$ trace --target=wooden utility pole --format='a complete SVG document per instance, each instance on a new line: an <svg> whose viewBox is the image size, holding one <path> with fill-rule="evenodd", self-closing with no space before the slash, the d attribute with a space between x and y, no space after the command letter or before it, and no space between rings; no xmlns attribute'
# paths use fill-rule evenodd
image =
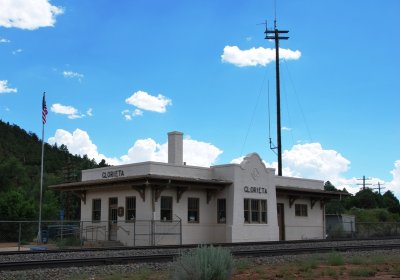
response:
<svg viewBox="0 0 400 280"><path fill-rule="evenodd" d="M280 36L280 34L286 34L290 31L284 30L277 30L276 20L275 18L274 23L274 30L268 30L267 23L265 33L266 35L265 39L274 39L275 43L276 65L276 95L277 117L277 144L278 168L278 176L282 176L282 155L281 132L281 123L280 100L280 81L279 58L279 40L286 40L290 37L286 36Z"/></svg>
<svg viewBox="0 0 400 280"><path fill-rule="evenodd" d="M371 178L365 178L365 176L362 177L364 178L359 178L356 180L362 180L362 184L358 184L356 185L360 185L364 186L362 188L362 190L365 190L367 185L373 185L370 183L366 183L366 180L371 180Z"/></svg>
<svg viewBox="0 0 400 280"><path fill-rule="evenodd" d="M381 186L385 184L383 182L382 185L379 181L377 184L378 187L372 188L374 189L378 189L379 194L381 195L381 189L385 189L386 188Z"/></svg>

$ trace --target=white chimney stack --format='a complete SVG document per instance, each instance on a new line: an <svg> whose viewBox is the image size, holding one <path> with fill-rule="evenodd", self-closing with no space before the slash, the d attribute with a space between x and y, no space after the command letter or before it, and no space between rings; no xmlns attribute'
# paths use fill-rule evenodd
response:
<svg viewBox="0 0 400 280"><path fill-rule="evenodd" d="M168 132L168 163L178 165L183 165L183 133L178 131Z"/></svg>

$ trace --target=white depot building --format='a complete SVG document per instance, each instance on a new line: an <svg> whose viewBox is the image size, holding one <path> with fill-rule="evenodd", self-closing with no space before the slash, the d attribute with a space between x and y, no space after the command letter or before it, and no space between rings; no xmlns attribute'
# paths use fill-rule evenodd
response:
<svg viewBox="0 0 400 280"><path fill-rule="evenodd" d="M243 242L289 240L312 239L325 239L325 202L333 198L339 198L340 193L323 191L324 181L289 177L277 176L273 168L266 168L259 156L255 153L247 155L240 164L229 164L206 167L188 166L183 161L183 133L171 131L168 135L168 163L154 162L145 162L86 170L82 171L82 182L61 184L50 187L54 189L73 192L81 197L81 233L83 238L89 240L116 240L127 246Z"/></svg>

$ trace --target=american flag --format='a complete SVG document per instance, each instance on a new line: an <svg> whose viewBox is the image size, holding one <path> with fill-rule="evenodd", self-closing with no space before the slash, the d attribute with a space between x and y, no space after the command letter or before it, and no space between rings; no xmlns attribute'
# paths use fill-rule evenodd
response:
<svg viewBox="0 0 400 280"><path fill-rule="evenodd" d="M46 122L46 117L48 113L48 112L45 99L45 93L43 93L42 108L42 121L44 125Z"/></svg>

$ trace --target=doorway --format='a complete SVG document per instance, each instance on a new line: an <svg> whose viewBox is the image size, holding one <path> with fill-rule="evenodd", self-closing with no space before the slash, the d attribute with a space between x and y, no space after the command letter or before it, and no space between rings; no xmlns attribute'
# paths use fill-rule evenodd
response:
<svg viewBox="0 0 400 280"><path fill-rule="evenodd" d="M279 239L280 241L285 240L285 227L284 210L284 204L282 203L277 203L277 216L279 232Z"/></svg>
<svg viewBox="0 0 400 280"><path fill-rule="evenodd" d="M116 197L111 197L113 198L109 198L109 240L112 241L116 241L117 239L117 233L118 227L117 223L118 211L118 198Z"/></svg>

